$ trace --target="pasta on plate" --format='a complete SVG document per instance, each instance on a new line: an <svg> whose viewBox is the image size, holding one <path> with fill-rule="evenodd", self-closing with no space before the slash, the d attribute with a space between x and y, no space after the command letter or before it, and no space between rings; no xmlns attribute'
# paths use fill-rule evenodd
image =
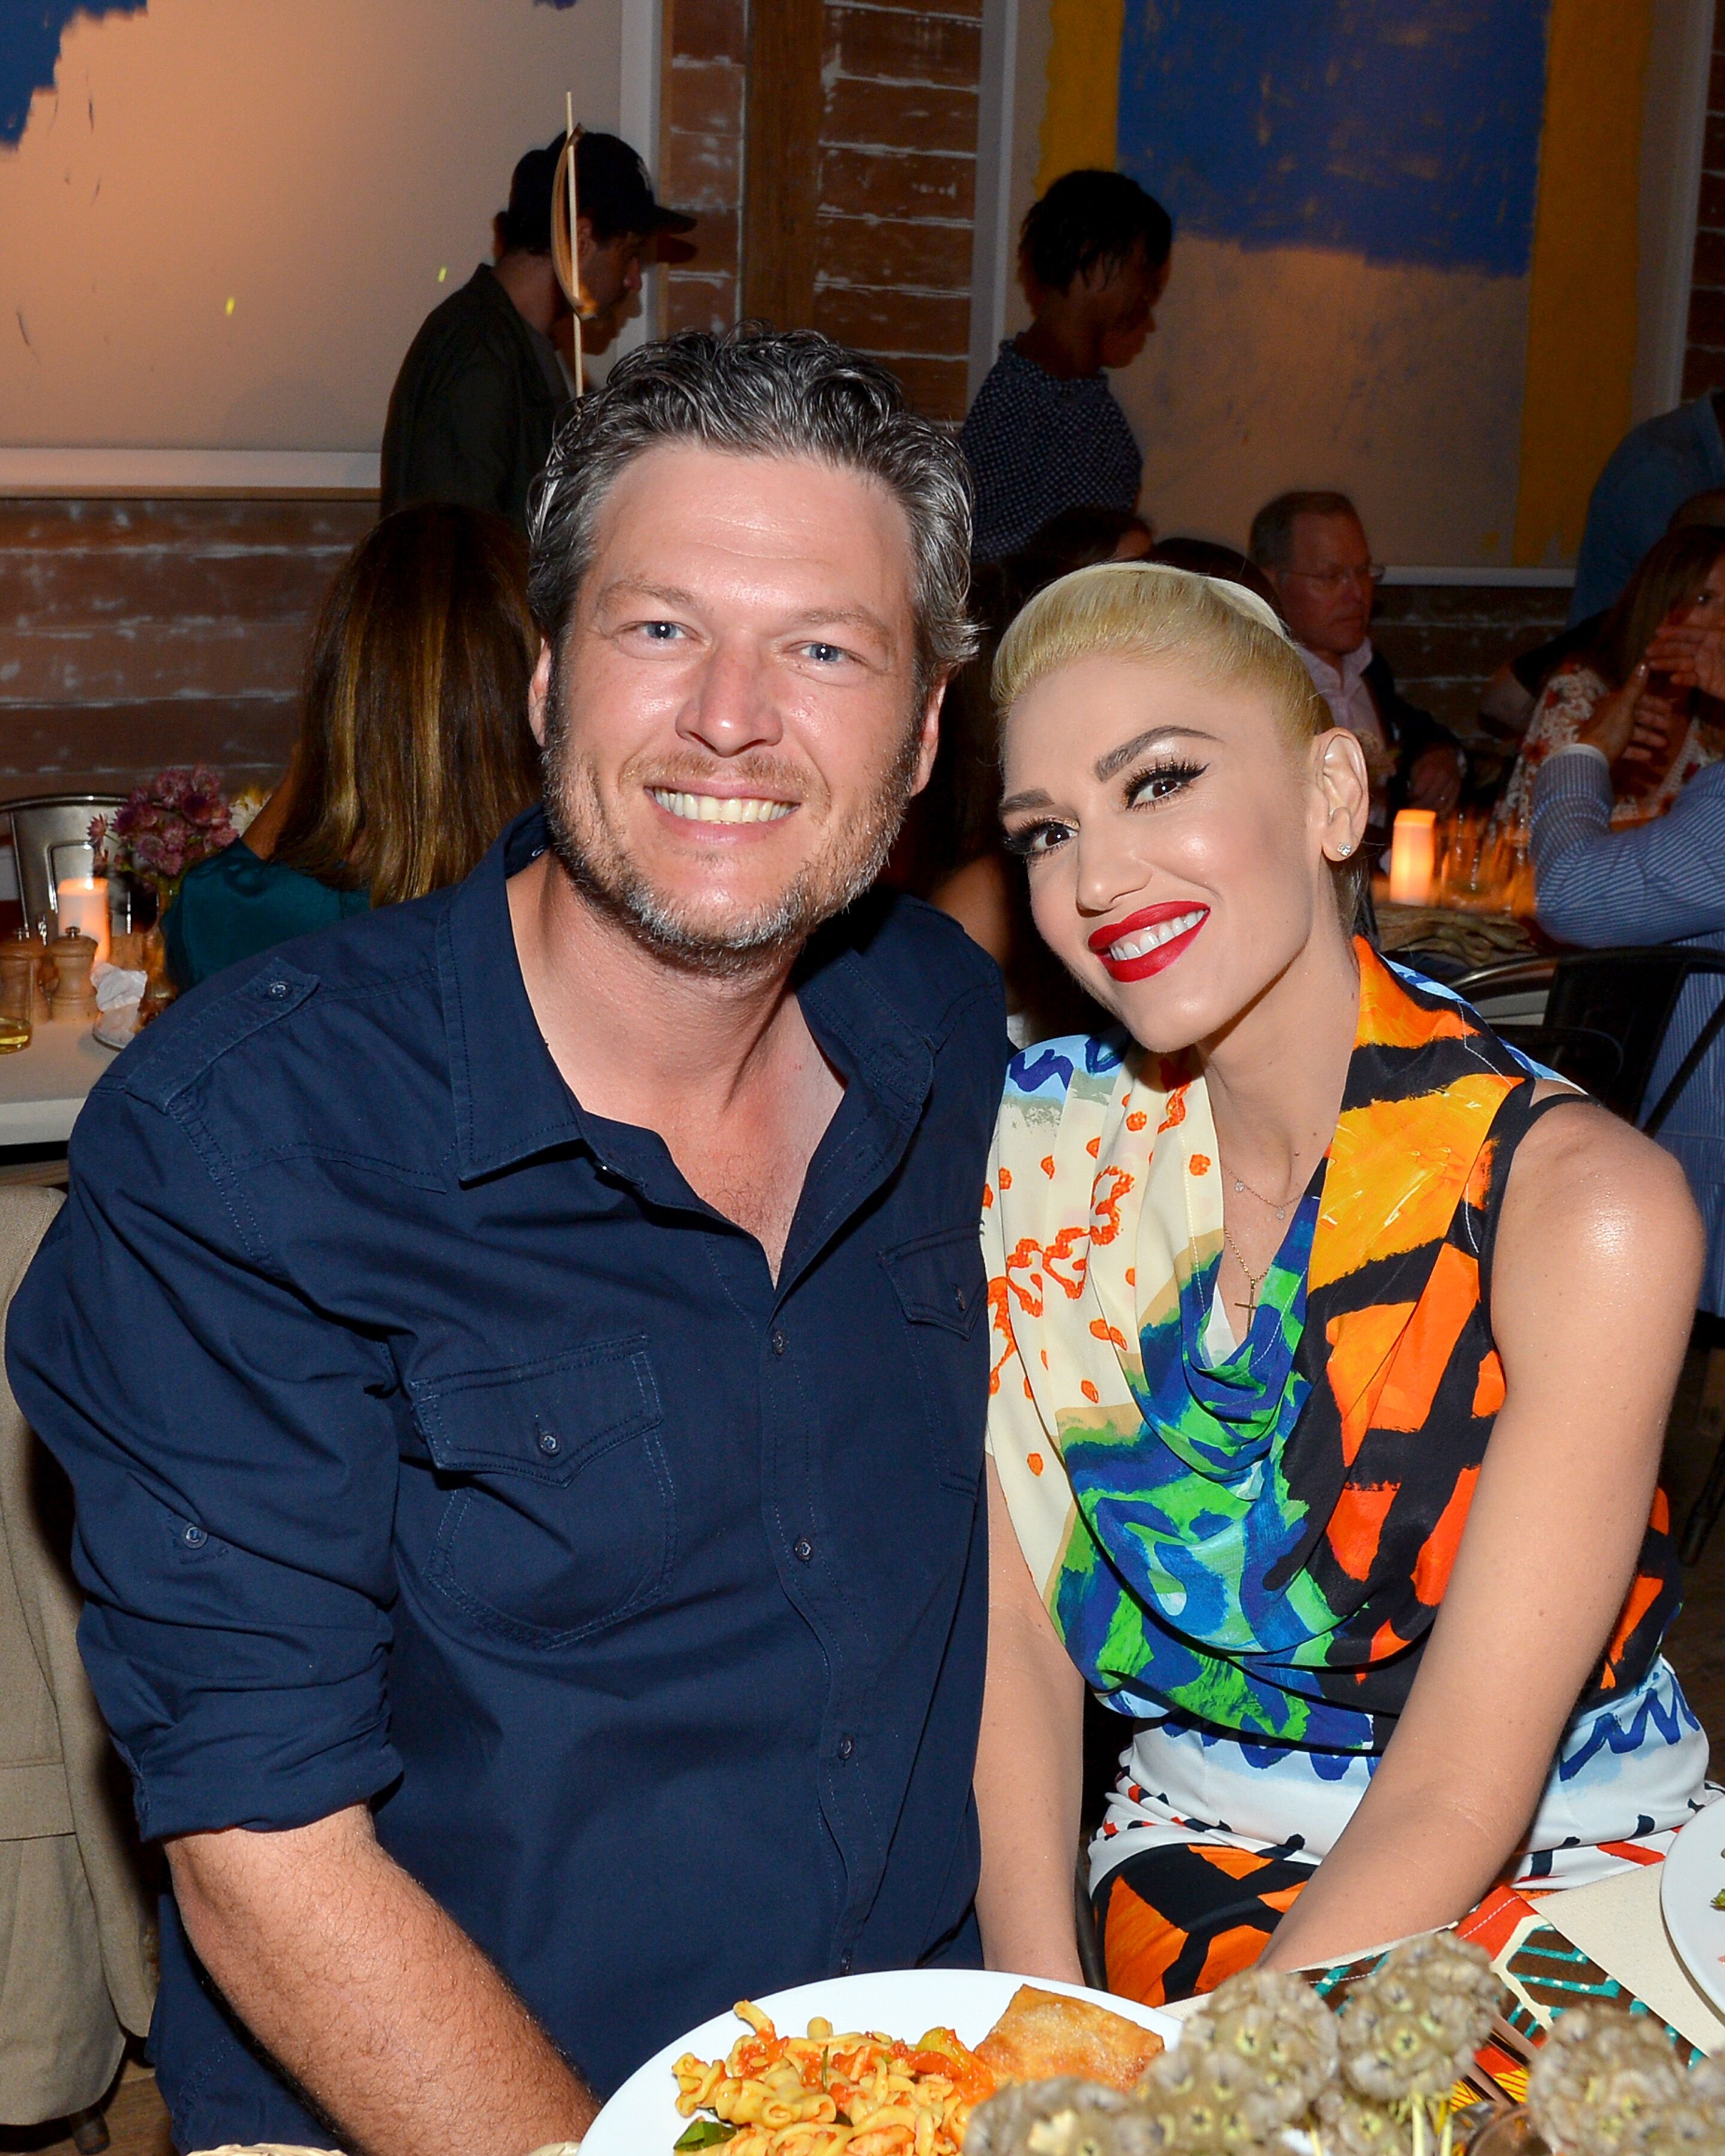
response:
<svg viewBox="0 0 1725 2156"><path fill-rule="evenodd" d="M769 2017L746 2000L735 2009L751 2032L739 2038L723 2061L706 2061L687 2053L675 2065L678 2113L696 2122L675 2145L684 2150L724 2146L726 2156L959 2156L971 2110L995 2090L994 2074L948 2029L933 2028L915 2046L874 2032L836 2033L824 2019L811 2020L805 2037L780 2036Z"/></svg>

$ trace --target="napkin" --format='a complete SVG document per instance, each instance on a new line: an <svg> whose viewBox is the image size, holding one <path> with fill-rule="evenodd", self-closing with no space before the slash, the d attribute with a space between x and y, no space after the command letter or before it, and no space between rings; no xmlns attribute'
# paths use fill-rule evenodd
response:
<svg viewBox="0 0 1725 2156"><path fill-rule="evenodd" d="M148 982L145 971L119 968L99 959L91 968L91 977L99 1015L91 1029L95 1038L107 1047L123 1048L136 1033L139 1005Z"/></svg>

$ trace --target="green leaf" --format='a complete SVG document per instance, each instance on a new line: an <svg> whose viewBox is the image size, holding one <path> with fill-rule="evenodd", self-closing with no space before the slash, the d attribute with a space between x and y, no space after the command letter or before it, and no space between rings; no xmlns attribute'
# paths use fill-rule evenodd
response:
<svg viewBox="0 0 1725 2156"><path fill-rule="evenodd" d="M696 2118L673 2145L677 2151L700 2150L720 2146L732 2138L737 2130L736 2127L713 2118Z"/></svg>

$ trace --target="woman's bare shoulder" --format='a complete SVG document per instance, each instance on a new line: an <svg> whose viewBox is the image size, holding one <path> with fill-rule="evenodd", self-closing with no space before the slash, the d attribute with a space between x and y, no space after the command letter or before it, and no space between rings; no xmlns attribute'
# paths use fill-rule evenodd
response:
<svg viewBox="0 0 1725 2156"><path fill-rule="evenodd" d="M1523 1253L1570 1268L1577 1281L1641 1268L1669 1291L1692 1295L1704 1248L1700 1221L1681 1166L1669 1153L1622 1118L1563 1084L1541 1081L1535 1086L1535 1102L1566 1097L1566 1105L1541 1115L1522 1139L1512 1168L1499 1237L1501 1255Z"/></svg>

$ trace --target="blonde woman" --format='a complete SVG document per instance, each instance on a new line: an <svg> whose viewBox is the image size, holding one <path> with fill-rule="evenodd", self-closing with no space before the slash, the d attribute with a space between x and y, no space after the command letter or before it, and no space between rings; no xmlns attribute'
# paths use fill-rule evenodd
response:
<svg viewBox="0 0 1725 2156"><path fill-rule="evenodd" d="M1444 990L1386 963L1348 931L1369 786L1358 742L1334 726L1273 613L1240 588L1138 564L1083 570L1042 593L1014 624L999 654L1008 845L1024 860L1038 930L1122 1031L1041 1044L1012 1066L983 1213L993 1325L991 1661L977 1784L984 1845L979 1912L993 1965L1076 1978L1070 1902L1085 1686L1121 1716L1122 1774L1091 1852L1091 1881L1110 1987L1151 2002L1207 1989L1241 1965L1325 1960L1461 1918L1497 1881L1575 1881L1656 1856L1705 1794L1706 1742L1658 1648L1676 1601L1676 1566L1656 1481L1664 1420L1689 1329L1702 1243L1679 1171L1657 1148L1567 1087L1542 1080Z"/></svg>

